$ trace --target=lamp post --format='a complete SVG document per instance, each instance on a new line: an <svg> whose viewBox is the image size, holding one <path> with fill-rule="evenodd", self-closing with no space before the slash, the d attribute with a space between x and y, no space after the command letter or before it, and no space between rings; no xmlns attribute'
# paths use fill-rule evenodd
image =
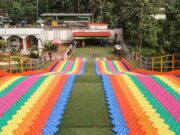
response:
<svg viewBox="0 0 180 135"><path fill-rule="evenodd" d="M78 12L79 14L80 6L80 0L78 0Z"/></svg>
<svg viewBox="0 0 180 135"><path fill-rule="evenodd" d="M37 1L36 5L37 3L36 8L36 14L37 16L36 15L38 21L39 12L38 14L39 6L39 0L37 0Z"/></svg>

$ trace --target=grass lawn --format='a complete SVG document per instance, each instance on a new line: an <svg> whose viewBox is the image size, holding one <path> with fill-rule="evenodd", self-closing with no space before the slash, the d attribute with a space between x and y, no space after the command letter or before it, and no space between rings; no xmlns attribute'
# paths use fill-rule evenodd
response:
<svg viewBox="0 0 180 135"><path fill-rule="evenodd" d="M100 47L100 44L98 47L98 45L96 46L86 46L83 48L77 48L73 50L72 58L73 57L84 57L91 58L90 53L90 48L93 48L94 52L94 57L109 57L114 59L115 58L114 53L113 54L114 48L111 46L106 47L108 48L104 47Z"/></svg>
<svg viewBox="0 0 180 135"><path fill-rule="evenodd" d="M85 73L81 76L77 76L68 104L63 117L61 125L59 127L59 131L55 134L58 135L113 135L112 129L113 127L112 126L109 118L103 90L102 85L100 78L100 77L95 74L93 58L92 59L89 53L89 48L84 48L82 49L77 49L73 51L73 56L71 57L77 57L81 56L84 57L88 57L88 60ZM102 52L98 55L102 57L101 55L106 54ZM110 49L105 50L110 52ZM105 51L104 47L102 51ZM99 49L101 48L97 48L95 49ZM108 55L111 56L113 55Z"/></svg>
<svg viewBox="0 0 180 135"><path fill-rule="evenodd" d="M142 69L142 67L140 67L140 65L136 62L138 61L133 60L129 60L131 61L128 61L130 65L134 68L137 68Z"/></svg>
<svg viewBox="0 0 180 135"><path fill-rule="evenodd" d="M62 121L62 125L60 127L58 135L113 135L112 131L112 126L108 117L108 114L107 109L105 104L105 100L103 95L103 91L101 85L101 83L75 83L72 94L69 100L67 108L65 112L64 117Z"/></svg>
<svg viewBox="0 0 180 135"><path fill-rule="evenodd" d="M149 58L154 57L165 55L162 50L160 51L161 50L157 51L158 50L154 47L142 47L141 51L138 49L134 47L130 47L132 48L130 50L135 52L139 52L142 56Z"/></svg>

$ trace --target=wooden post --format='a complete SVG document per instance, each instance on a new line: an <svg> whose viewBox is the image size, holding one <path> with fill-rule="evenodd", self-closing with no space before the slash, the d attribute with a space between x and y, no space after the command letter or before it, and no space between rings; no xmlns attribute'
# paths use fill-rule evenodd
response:
<svg viewBox="0 0 180 135"><path fill-rule="evenodd" d="M21 64L21 72L23 72L23 58L20 58Z"/></svg>
<svg viewBox="0 0 180 135"><path fill-rule="evenodd" d="M9 54L9 71L11 74L11 56Z"/></svg>
<svg viewBox="0 0 180 135"><path fill-rule="evenodd" d="M45 61L43 59L43 69L45 66Z"/></svg>
<svg viewBox="0 0 180 135"><path fill-rule="evenodd" d="M172 57L172 72L174 70L175 60L175 54L173 54Z"/></svg>
<svg viewBox="0 0 180 135"><path fill-rule="evenodd" d="M36 69L40 69L40 67L41 65L44 69L44 63L43 65L44 61L44 59L42 65L39 63L41 63L40 59L37 59L36 62Z"/></svg>
<svg viewBox="0 0 180 135"><path fill-rule="evenodd" d="M147 69L147 58L145 58L145 69Z"/></svg>
<svg viewBox="0 0 180 135"><path fill-rule="evenodd" d="M131 58L133 60L134 55L132 51Z"/></svg>
<svg viewBox="0 0 180 135"><path fill-rule="evenodd" d="M163 60L161 55L161 63L160 61L161 65L161 68L160 66L161 69L160 68L161 71L162 73L163 64Z"/></svg>
<svg viewBox="0 0 180 135"><path fill-rule="evenodd" d="M154 58L152 58L152 71L154 71Z"/></svg>
<svg viewBox="0 0 180 135"><path fill-rule="evenodd" d="M32 60L30 58L30 70L32 70Z"/></svg>

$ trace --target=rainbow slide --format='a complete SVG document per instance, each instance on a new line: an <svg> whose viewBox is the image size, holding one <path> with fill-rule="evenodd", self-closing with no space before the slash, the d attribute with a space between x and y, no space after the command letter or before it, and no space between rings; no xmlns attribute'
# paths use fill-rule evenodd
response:
<svg viewBox="0 0 180 135"><path fill-rule="evenodd" d="M20 73L12 74L5 72L0 72L0 77L7 76L27 76L40 74L42 75L47 74L47 75L58 73L62 74L66 74L70 75L73 74L82 75L84 73L86 64L87 58L81 57L80 57L67 61L56 61L52 62L52 63L48 68L44 69L37 70L31 71L27 71Z"/></svg>
<svg viewBox="0 0 180 135"><path fill-rule="evenodd" d="M180 76L180 70L176 70L163 73L159 72L146 70L142 69L138 69L131 67L131 65L125 60L124 59L120 61L118 60L111 60L107 58L101 57L103 58L98 58L98 57L94 59L94 63L96 72L97 75L104 74L146 74L163 75L173 75Z"/></svg>
<svg viewBox="0 0 180 135"><path fill-rule="evenodd" d="M76 59L68 61L59 61L57 64L50 73L46 73L48 74L52 74L56 73L60 74L58 73L63 74L70 74L68 75L73 74L82 75L84 72L86 64L87 59L85 58L76 58Z"/></svg>
<svg viewBox="0 0 180 135"><path fill-rule="evenodd" d="M62 116L70 95L76 75L79 75L83 73L85 69L86 59L82 58L78 58L73 61L64 61L56 62L55 66L51 67L51 71L44 74L40 72L35 73L29 76L17 75L19 76L13 75L15 76L9 75L0 77L0 135L41 135L39 134L48 135L54 134L58 130L57 126L61 123Z"/></svg>
<svg viewBox="0 0 180 135"><path fill-rule="evenodd" d="M127 65L122 64L122 61L116 62L112 61L102 60L99 61L95 60L96 65L95 66L97 74L100 74L102 81L109 113L111 118L111 121L114 126L113 130L116 134L121 135L137 134L139 135L143 134L156 135L175 135L180 133L180 80L177 76L171 75L147 75L133 72L129 75L130 70L126 68Z"/></svg>
<svg viewBox="0 0 180 135"><path fill-rule="evenodd" d="M123 61L111 60L110 60L103 58L95 58L95 62L94 60L96 73L97 75L104 74L122 74L127 73L132 74L131 70L129 69ZM134 72L133 74L135 74Z"/></svg>
<svg viewBox="0 0 180 135"><path fill-rule="evenodd" d="M116 134L120 135L124 135L135 134L142 135L146 134L153 135L178 135L180 132L180 78L173 75L147 75L134 72L131 72L127 65L123 64L123 61L112 61L101 59L95 59L95 63L96 73L100 75L102 80L104 90L109 113L111 118L111 121L114 126L113 130Z"/></svg>
<svg viewBox="0 0 180 135"><path fill-rule="evenodd" d="M19 135L30 134L28 135L37 134L44 134L54 134L57 130L57 126L59 125L62 118L62 114L64 113L64 109L67 103L67 99L68 99L72 88L74 79L75 79L75 75L63 75L57 74L59 75L54 75L38 76L40 75L26 77L22 76L23 77L4 78L7 80L5 84L1 84L0 89L0 134L3 135L15 135L13 134ZM55 119L54 116L58 116Z"/></svg>

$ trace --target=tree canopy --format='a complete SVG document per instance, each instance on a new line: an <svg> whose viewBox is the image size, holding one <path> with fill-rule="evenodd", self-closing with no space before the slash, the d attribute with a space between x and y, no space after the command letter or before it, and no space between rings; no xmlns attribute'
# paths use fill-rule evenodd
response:
<svg viewBox="0 0 180 135"><path fill-rule="evenodd" d="M59 13L57 12L73 13L71 12L80 13L92 13L93 15L92 20L99 22L104 22L108 23L110 28L117 28L121 27L124 31L124 38L126 43L133 45L140 49L143 46L148 46L155 47L161 49L169 50L174 47L179 48L180 43L179 38L180 33L179 29L180 23L180 0L119 0L0 0L0 8L6 9L12 21L15 23L19 22L23 20L27 20L29 22L35 22L37 18L37 1L38 3L38 11L39 15L46 12L52 12ZM166 14L167 18L166 20L155 20L152 15L163 12ZM160 7L166 10L164 11L159 11Z"/></svg>

